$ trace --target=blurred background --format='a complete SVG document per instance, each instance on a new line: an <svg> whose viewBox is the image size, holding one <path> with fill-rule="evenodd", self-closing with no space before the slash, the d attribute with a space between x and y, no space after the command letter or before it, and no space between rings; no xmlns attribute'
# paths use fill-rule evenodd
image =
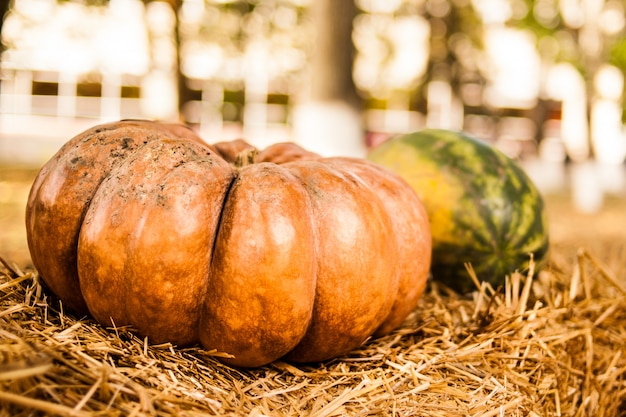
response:
<svg viewBox="0 0 626 417"><path fill-rule="evenodd" d="M318 153L364 156L369 149L392 135L430 127L462 130L490 142L520 162L546 195L564 196L557 212L573 207L578 214L594 214L614 209L608 228L622 241L626 220L621 204L626 198L626 145L624 83L626 68L626 0L167 0L6 0L1 2L0 109L0 205L22 205L34 174L66 140L93 125L125 118L144 118L185 122L195 128L208 143L241 137L260 147L279 141L295 141ZM0 231L6 235L9 221L0 221ZM15 240L22 238L22 229L14 230ZM570 221L563 228L581 228Z"/></svg>

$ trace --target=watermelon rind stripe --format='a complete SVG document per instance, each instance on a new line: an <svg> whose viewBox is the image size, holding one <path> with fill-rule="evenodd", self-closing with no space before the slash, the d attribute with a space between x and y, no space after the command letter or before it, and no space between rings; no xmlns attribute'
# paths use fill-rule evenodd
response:
<svg viewBox="0 0 626 417"><path fill-rule="evenodd" d="M432 221L435 217L441 221L443 214L433 211L445 208L445 220L451 224L432 223L433 235L433 278L438 279L456 289L463 287L462 283L472 283L463 263L470 262L481 279L497 284L504 282L505 275L527 267L531 254L538 265L542 264L546 257L549 245L546 216L542 197L524 170L503 153L487 143L460 132L440 129L425 129L418 132L397 136L380 145L370 154L369 159L395 171L406 179L416 190L422 199ZM458 197L455 201L435 200L451 196ZM440 191L439 187L446 187L446 191ZM432 181L444 181L444 185Z"/></svg>

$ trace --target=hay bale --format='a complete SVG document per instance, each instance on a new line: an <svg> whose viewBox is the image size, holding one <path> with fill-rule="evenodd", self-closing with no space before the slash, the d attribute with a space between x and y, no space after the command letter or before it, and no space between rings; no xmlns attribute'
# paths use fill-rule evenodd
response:
<svg viewBox="0 0 626 417"><path fill-rule="evenodd" d="M626 292L620 279L625 271L611 271L595 257L581 249L572 264L565 256L554 255L548 268L536 275L532 269L510 276L504 288L494 289L484 284L470 297L462 297L431 283L417 309L395 333L370 342L346 356L325 363L297 366L280 361L257 369L235 369L219 363L220 354L196 347L180 349L170 345L151 345L124 328L104 328L87 317L74 317L64 312L61 304L44 288L35 270L23 271L3 259L0 274L0 416L61 415L86 416L189 416L212 415L241 416L330 416L343 415L438 416L616 416L626 412L626 356Z"/></svg>

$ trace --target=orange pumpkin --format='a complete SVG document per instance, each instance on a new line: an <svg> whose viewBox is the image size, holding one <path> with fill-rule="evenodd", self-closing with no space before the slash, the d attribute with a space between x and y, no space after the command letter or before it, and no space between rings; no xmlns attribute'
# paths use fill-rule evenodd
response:
<svg viewBox="0 0 626 417"><path fill-rule="evenodd" d="M322 158L293 144L278 144L259 152L241 140L208 145L186 127L146 121L123 121L94 127L70 140L41 170L31 189L26 212L27 238L33 262L50 289L72 310L90 314L103 325L130 326L152 342L188 345L200 342L206 348L233 354L225 362L238 366L259 366L280 358L301 362L321 361L347 353L371 337L387 334L400 324L414 308L424 288L430 266L431 240L427 214L412 188L397 175L364 159Z"/></svg>

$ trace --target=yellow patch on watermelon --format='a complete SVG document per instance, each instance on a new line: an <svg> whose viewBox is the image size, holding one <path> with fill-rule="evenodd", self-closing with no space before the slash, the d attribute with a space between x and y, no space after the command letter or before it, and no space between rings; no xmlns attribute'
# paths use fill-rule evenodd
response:
<svg viewBox="0 0 626 417"><path fill-rule="evenodd" d="M434 163L417 156L414 148L400 142L396 144L396 150L392 152L386 152L378 156L376 162L397 172L403 172L402 176L413 188L424 203L430 220L433 239L440 242L454 242L455 217L452 211L453 205L448 202L457 201L463 197L463 187L450 185L456 182L453 177L447 177L443 171ZM416 164L416 160L420 161L419 170Z"/></svg>

